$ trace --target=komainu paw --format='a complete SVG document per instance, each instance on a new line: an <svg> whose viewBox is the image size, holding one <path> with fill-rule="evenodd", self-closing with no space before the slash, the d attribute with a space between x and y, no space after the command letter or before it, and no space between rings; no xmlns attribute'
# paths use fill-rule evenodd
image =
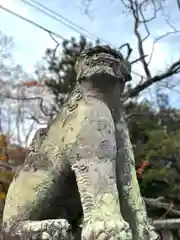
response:
<svg viewBox="0 0 180 240"><path fill-rule="evenodd" d="M129 226L126 222L118 220L117 221L113 220L102 220L98 219L93 222L89 223L88 223L85 225L82 231L82 240L132 240L131 230L130 230Z"/></svg>
<svg viewBox="0 0 180 240"><path fill-rule="evenodd" d="M43 231L42 235L42 239L45 240L71 240L72 238L70 233L71 229L70 224L64 219L58 219L54 221L53 221L48 226L46 231Z"/></svg>
<svg viewBox="0 0 180 240"><path fill-rule="evenodd" d="M25 231L28 236L29 232L31 235L32 233L33 239L52 240L70 240L72 239L71 232L71 227L67 220L63 219L54 219L52 220L45 220L37 222L35 222L29 226L28 223L24 225L24 233Z"/></svg>

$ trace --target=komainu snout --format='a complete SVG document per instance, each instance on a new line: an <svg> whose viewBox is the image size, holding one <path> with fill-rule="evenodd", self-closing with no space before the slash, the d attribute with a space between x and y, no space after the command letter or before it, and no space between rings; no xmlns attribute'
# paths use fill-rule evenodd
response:
<svg viewBox="0 0 180 240"><path fill-rule="evenodd" d="M113 77L121 81L130 81L131 79L131 64L125 59L124 59L122 54L118 51L114 49L107 45L101 45L103 46L98 46L90 48L82 52L77 62L76 63L75 67L77 75L77 80L82 79L88 77L90 78L95 75L99 75L101 74Z"/></svg>

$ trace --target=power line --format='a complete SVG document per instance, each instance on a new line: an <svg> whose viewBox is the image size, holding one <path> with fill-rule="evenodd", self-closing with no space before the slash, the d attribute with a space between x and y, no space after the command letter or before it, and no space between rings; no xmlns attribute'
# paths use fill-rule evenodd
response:
<svg viewBox="0 0 180 240"><path fill-rule="evenodd" d="M13 15L14 16L15 16L26 22L31 23L29 24L33 25L38 28L48 33L51 37L57 44L58 47L59 44L57 42L52 36L53 35L58 38L59 38L63 40L67 40L66 38L59 34L53 31L52 31L45 27L27 18L26 18L15 12L2 6L3 5L0 5L0 9L4 10L4 11L9 13ZM132 71L135 75L140 76L142 77L143 76L139 74L132 70ZM21 0L23 1L25 0Z"/></svg>
<svg viewBox="0 0 180 240"><path fill-rule="evenodd" d="M40 25L37 23L29 19L24 17L17 13L11 10L6 8L1 5L0 4L0 8L5 11L21 19L22 20L27 22L39 28L40 28L40 29L45 31L51 35L53 35L63 40L67 40L66 38L57 33L52 31L41 25Z"/></svg>
<svg viewBox="0 0 180 240"><path fill-rule="evenodd" d="M31 0L30 2L26 0L21 0L26 4L27 4L32 7L46 15L55 20L61 23L71 29L79 33L84 35L85 36L94 40L96 40L98 39L103 42L107 44L110 44L107 41L101 38L100 38L94 34L90 32L86 29L76 24L70 20L66 18L60 14L54 11L40 3L34 0Z"/></svg>
<svg viewBox="0 0 180 240"><path fill-rule="evenodd" d="M21 19L22 20L27 22L35 26L48 33L49 33L49 34L53 40L57 43L57 41L51 36L53 35L58 38L62 39L63 40L69 40L67 39L61 35L53 31L52 31L41 25L40 25L37 23L33 21L18 14L13 11L6 8L1 5L0 4L0 9L1 9ZM132 70L132 73L136 74L135 75L143 77L143 76L139 74Z"/></svg>

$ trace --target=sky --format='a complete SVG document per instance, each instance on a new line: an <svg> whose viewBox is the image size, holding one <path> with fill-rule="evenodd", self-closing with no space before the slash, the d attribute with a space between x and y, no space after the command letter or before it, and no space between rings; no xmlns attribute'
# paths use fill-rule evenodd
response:
<svg viewBox="0 0 180 240"><path fill-rule="evenodd" d="M134 23L131 14L125 13L120 0L93 0L90 9L90 14L88 15L84 13L84 8L83 1L86 2L86 0L73 0L69 1L65 0L35 0L60 14L73 22L86 29L93 34L106 41L102 43L110 43L113 47L117 47L126 42L130 43L130 44L133 49L133 53L130 60L134 60L138 57L137 48L137 41L133 32ZM0 9L0 30L5 34L9 36L13 36L15 45L12 52L15 62L22 65L27 72L32 73L35 65L44 55L46 49L55 47L56 44L48 33ZM68 39L73 36L78 38L80 34L61 23L52 19L26 4L21 0L0 0L0 5L1 5L11 10ZM150 68L153 75L163 71L165 69L174 61L179 59L180 39L180 34L176 33L164 38L156 44ZM151 34L144 44L145 53L149 55L151 51L154 39L158 36L172 30L167 24L162 14L157 14L156 20L148 24ZM164 12L164 16L167 16L173 26L180 30L180 13L175 4L175 0L166 0ZM169 93L171 105L180 108L180 94L174 91ZM141 75L145 75L140 63L133 65L133 71ZM153 91L147 90L146 95L151 101L153 97ZM148 8L146 14L151 16L152 12L150 8ZM136 82L137 78L133 74L133 81ZM61 43L62 39L56 38L59 43ZM175 81L179 81L178 77L176 77ZM140 32L144 33L143 27ZM31 2L31 0L27 0L27 2Z"/></svg>
<svg viewBox="0 0 180 240"><path fill-rule="evenodd" d="M73 22L86 29L93 34L109 43L114 47L117 47L126 42L129 42L134 50L131 59L132 60L137 59L137 41L133 32L133 20L130 14L124 12L124 10L120 0L105 0L93 0L90 9L90 14L88 15L84 13L84 7L83 2L87 2L84 0L71 0L71 4L66 0L35 0L38 2L50 8ZM48 33L14 16L0 9L0 30L9 36L13 36L15 45L13 51L13 55L15 62L22 64L27 72L33 72L35 64L44 56L45 50L49 47L55 47L55 43ZM52 19L20 0L0 0L0 5L1 5L27 18L68 39L73 36L78 38L80 34L57 21ZM156 44L152 61L150 67L153 74L158 73L167 67L171 63L179 58L180 37L180 33L177 33L163 39ZM151 33L150 37L144 42L144 47L146 54L150 54L155 37L160 36L168 31L172 31L165 21L163 16L158 13L156 20L149 24L149 28ZM180 15L174 0L166 0L166 3L164 13L176 28L180 30ZM140 64L134 64L132 70L144 76L143 70ZM177 94L173 93L172 98L172 104L177 102L179 98ZM149 7L146 14L151 16L152 12ZM61 39L57 38L55 38L59 42L63 41ZM31 0L27 0L27 2L31 2ZM144 33L143 29L140 31Z"/></svg>

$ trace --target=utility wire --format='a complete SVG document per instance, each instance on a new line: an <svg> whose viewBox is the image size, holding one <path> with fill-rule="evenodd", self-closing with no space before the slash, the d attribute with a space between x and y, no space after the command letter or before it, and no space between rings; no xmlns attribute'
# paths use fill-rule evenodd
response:
<svg viewBox="0 0 180 240"><path fill-rule="evenodd" d="M66 38L59 34L50 30L43 26L38 24L38 23L35 22L29 19L24 17L17 13L11 10L6 8L1 5L0 4L0 9L1 9L21 19L22 20L27 22L41 29L42 30L46 31L47 32L51 35L55 35L54 36L59 38L63 40L67 40Z"/></svg>
<svg viewBox="0 0 180 240"><path fill-rule="evenodd" d="M66 18L62 15L54 11L42 4L34 0L29 1L25 0L23 0L21 1L39 11L53 19L61 23L71 29L79 33L84 35L85 37L90 38L94 40L96 40L98 39L103 42L110 45L107 41L101 38L100 38L94 34L90 32L86 29L78 25Z"/></svg>
<svg viewBox="0 0 180 240"><path fill-rule="evenodd" d="M63 40L69 40L67 39L61 35L55 32L50 30L43 26L29 19L24 17L17 13L4 7L1 5L0 4L0 9L4 10L6 12L10 13L10 14L15 16L26 22L31 23L29 24L33 25L38 28L48 33L55 42L54 38L52 38L52 35L54 35L54 36ZM133 73L138 76L142 76L140 75L132 70Z"/></svg>

